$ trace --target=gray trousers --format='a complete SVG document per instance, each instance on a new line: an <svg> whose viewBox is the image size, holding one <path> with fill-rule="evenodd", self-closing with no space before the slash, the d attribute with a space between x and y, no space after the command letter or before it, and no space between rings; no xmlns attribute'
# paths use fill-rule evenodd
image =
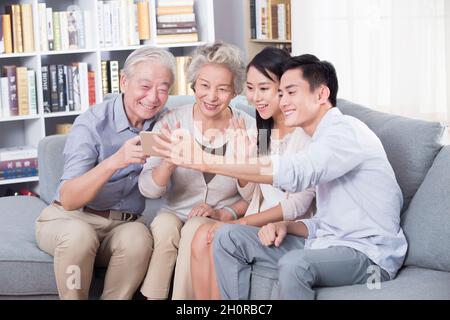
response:
<svg viewBox="0 0 450 320"><path fill-rule="evenodd" d="M278 277L279 299L315 299L314 286L323 287L340 286L365 283L372 274L367 269L375 264L364 254L351 248L342 246L331 247L326 249L304 249L304 238L288 234L279 247L272 246L266 247L261 244L257 234L259 228L250 226L227 224L217 230L214 237L214 258L218 284L223 299L249 299L251 270L253 264L278 270ZM387 272L379 268L381 282L389 278Z"/></svg>

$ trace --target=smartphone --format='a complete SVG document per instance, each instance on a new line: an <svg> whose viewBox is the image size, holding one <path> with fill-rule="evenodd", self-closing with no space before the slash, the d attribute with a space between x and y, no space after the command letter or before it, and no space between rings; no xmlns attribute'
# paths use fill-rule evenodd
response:
<svg viewBox="0 0 450 320"><path fill-rule="evenodd" d="M161 133L145 131L141 131L140 133L141 143L143 150L144 154L147 156L162 156L157 151L153 149L153 146L157 146L157 145L155 141L155 136L161 135L159 134Z"/></svg>

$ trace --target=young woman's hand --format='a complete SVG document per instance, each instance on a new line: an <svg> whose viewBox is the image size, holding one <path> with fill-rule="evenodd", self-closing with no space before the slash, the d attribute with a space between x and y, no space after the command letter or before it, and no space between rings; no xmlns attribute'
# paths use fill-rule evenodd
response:
<svg viewBox="0 0 450 320"><path fill-rule="evenodd" d="M231 147L232 151L230 154L233 158L236 163L247 163L247 159L251 158L256 156L257 147L256 138L249 136L246 128L244 118L230 118L230 123L228 131L229 137L227 147Z"/></svg>

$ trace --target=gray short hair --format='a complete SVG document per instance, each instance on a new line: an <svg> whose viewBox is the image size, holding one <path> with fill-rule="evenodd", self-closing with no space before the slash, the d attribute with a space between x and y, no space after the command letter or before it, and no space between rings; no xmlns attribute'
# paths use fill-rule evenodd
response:
<svg viewBox="0 0 450 320"><path fill-rule="evenodd" d="M241 56L241 51L235 46L230 44L219 42L216 43L199 47L193 56L188 69L188 76L191 87L193 90L197 79L199 70L206 64L221 64L228 68L233 73L233 88L235 94L240 94L243 89L245 78L245 66Z"/></svg>
<svg viewBox="0 0 450 320"><path fill-rule="evenodd" d="M138 64L142 62L155 62L160 64L166 67L170 70L172 77L172 83L175 81L176 65L175 59L172 53L164 49L156 47L147 46L138 49L132 52L127 58L125 62L123 70L123 74L127 77L131 77L134 72L134 67Z"/></svg>

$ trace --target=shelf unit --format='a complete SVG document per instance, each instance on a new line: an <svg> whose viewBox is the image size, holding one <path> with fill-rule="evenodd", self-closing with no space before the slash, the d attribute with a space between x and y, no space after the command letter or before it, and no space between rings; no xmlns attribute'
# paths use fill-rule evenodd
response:
<svg viewBox="0 0 450 320"><path fill-rule="evenodd" d="M91 27L98 26L97 0L7 0L0 3L0 12L4 12L4 6L8 4L32 4L33 16L34 37L36 52L0 54L0 68L4 65L10 65L24 66L36 72L36 82L38 114L31 116L19 116L4 118L0 118L0 147L8 147L26 145L37 146L42 138L56 133L56 124L71 122L82 112L78 111L51 113L43 113L43 101L41 71L41 65L77 62L88 62L90 70L95 71L95 94L97 103L102 103L101 60L117 60L122 68L127 57L133 50L150 45L166 48L175 55L189 55L198 46L208 43L213 42L215 38L213 0L194 0L194 6L199 42L157 45L156 40L156 8L157 0L149 0L150 29L151 33L150 40L142 41L140 45L121 47L100 47L97 29L87 31L92 33L92 38L86 49L40 52L40 41L38 3L44 3L55 11L66 11L69 6L77 6L82 10L87 10L91 12ZM0 186L29 182L39 181L37 177L16 179L0 180ZM38 186L35 182L31 187L36 190ZM3 192L0 188L0 197ZM140 1L134 0L134 4Z"/></svg>
<svg viewBox="0 0 450 320"><path fill-rule="evenodd" d="M249 62L258 52L259 52L265 47L270 46L293 45L293 40L261 39L251 39L250 20L250 0L243 0L242 3L242 9L244 13L244 41L246 48L247 58ZM296 20L292 18L296 16L293 13L293 7L296 2L291 0L291 39L295 39L293 23Z"/></svg>

